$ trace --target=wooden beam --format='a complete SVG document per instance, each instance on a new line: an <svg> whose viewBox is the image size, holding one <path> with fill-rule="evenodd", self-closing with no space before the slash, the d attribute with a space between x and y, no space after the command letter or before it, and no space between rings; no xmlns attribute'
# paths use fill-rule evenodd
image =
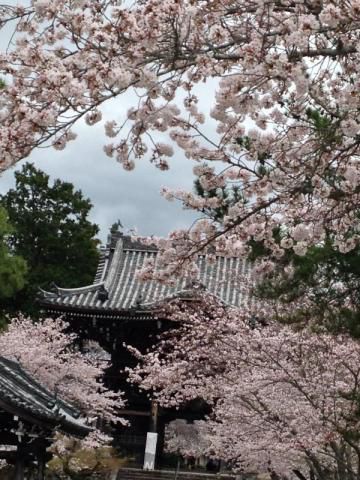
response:
<svg viewBox="0 0 360 480"><path fill-rule="evenodd" d="M126 415L143 416L150 416L150 411L129 410L126 409L119 411L119 415Z"/></svg>

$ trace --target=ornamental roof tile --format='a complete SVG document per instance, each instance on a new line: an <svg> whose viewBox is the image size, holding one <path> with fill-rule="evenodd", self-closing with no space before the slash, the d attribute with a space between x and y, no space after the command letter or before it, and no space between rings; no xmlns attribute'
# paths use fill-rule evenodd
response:
<svg viewBox="0 0 360 480"><path fill-rule="evenodd" d="M174 285L163 284L155 281L140 281L136 274L145 264L149 259L156 263L157 251L154 245L144 245L119 232L111 236L106 248L102 249L97 272L93 284L79 288L68 289L57 287L52 292L40 291L40 303L47 308L56 310L60 308L114 313L115 312L151 310L158 303L169 298L184 295L192 290L195 285L200 286L229 305L240 307L251 304L252 299L249 295L249 286L251 282L251 263L245 259L217 256L214 263L208 263L206 255L199 255L197 260L199 271L197 281L192 285L184 278L178 278Z"/></svg>
<svg viewBox="0 0 360 480"><path fill-rule="evenodd" d="M80 416L80 412L71 405L64 401L57 398L33 378L16 362L0 356L0 408L3 410L30 421L35 424L39 424L50 429L56 429L65 433L82 437L89 433L91 429Z"/></svg>

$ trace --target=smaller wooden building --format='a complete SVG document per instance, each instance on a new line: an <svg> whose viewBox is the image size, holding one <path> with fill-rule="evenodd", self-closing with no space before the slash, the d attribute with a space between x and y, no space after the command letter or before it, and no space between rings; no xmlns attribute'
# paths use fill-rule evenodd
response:
<svg viewBox="0 0 360 480"><path fill-rule="evenodd" d="M80 412L68 403L56 397L32 377L16 362L0 356L0 459L4 459L9 463L15 465L15 480L23 480L26 469L32 466L36 468L38 480L42 480L44 476L45 464L49 457L46 449L51 445L55 431L60 431L66 434L78 437L85 437L92 429L80 415Z"/></svg>

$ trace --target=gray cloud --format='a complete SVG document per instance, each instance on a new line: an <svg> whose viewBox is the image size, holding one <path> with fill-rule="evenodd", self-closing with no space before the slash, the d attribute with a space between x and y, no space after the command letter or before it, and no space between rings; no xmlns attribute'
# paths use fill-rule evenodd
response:
<svg viewBox="0 0 360 480"><path fill-rule="evenodd" d="M110 225L119 218L126 229L136 228L141 235L167 235L172 229L189 227L196 217L195 213L182 209L181 205L175 202L169 202L162 198L159 193L162 186L178 188L192 189L194 177L192 171L194 162L185 158L177 148L175 156L170 160L170 171L161 172L144 159L138 162L134 171L128 173L113 159L108 158L103 151L103 145L111 142L104 135L103 123L90 127L81 122L76 128L79 137L67 146L65 150L60 152L50 148L37 149L25 160L0 176L0 194L5 193L14 186L14 171L20 168L25 161L30 161L50 175L51 179L59 178L73 183L76 189L81 189L85 196L89 197L94 206L90 219L101 227L100 238L105 241ZM138 104L139 97L130 91L120 97L104 104L102 109L105 120L113 119L122 123L129 108ZM208 114L210 106L209 100L213 99L215 89L218 83L217 79L210 79L206 83L199 85L197 89L200 109ZM216 131L216 123L208 117L205 132L210 139L218 138ZM0 47L4 48L6 32L1 31L0 40ZM167 135L156 135L157 140L167 142ZM178 95L177 102L181 106L184 93Z"/></svg>
<svg viewBox="0 0 360 480"><path fill-rule="evenodd" d="M60 152L50 148L35 150L27 160L32 162L47 173L52 179L59 178L73 183L76 189L81 189L85 196L90 198L94 206L91 215L91 220L99 225L101 229L100 237L104 242L110 226L115 220L120 219L125 228L137 228L140 235L165 235L173 229L189 226L195 217L193 213L183 210L181 206L175 202L169 202L161 197L159 192L162 186L192 188L193 178L192 170L193 162L178 156L173 157L169 172L161 172L144 159L139 161L134 171L128 173L113 159L108 158L103 151L103 144L108 141L103 134L103 126L99 124L93 127L81 125L77 129L79 136L74 142L68 144L67 148ZM22 167L23 161L0 176L0 193L4 193L14 186L14 172Z"/></svg>

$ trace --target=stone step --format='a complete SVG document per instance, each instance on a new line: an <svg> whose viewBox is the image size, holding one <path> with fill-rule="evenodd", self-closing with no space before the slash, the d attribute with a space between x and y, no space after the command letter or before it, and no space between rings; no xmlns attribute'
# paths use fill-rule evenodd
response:
<svg viewBox="0 0 360 480"><path fill-rule="evenodd" d="M176 475L175 470L155 470L149 471L140 469L132 468L123 468L118 471L116 480L174 480ZM184 471L179 471L177 475L177 480L235 480L235 476L227 474L214 474Z"/></svg>

